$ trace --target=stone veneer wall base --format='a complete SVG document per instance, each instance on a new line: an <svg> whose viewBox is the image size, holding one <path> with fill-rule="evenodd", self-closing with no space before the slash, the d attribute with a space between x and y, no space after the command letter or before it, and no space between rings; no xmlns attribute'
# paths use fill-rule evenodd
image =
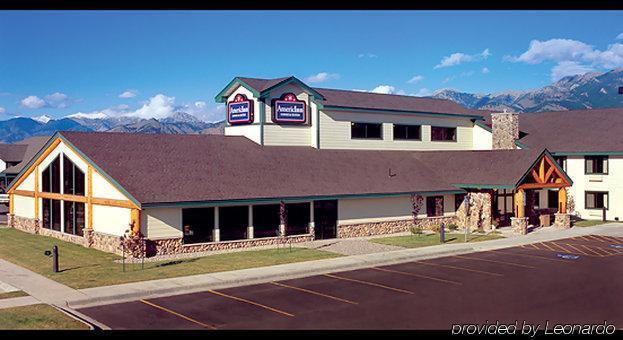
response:
<svg viewBox="0 0 623 340"><path fill-rule="evenodd" d="M419 227L431 230L443 223L446 227L450 224L456 224L456 216L445 216L443 217L430 217L417 219L414 223L413 219L405 220L377 222L343 225L338 226L337 235L338 238L361 237L379 235L398 233L410 231L412 227Z"/></svg>

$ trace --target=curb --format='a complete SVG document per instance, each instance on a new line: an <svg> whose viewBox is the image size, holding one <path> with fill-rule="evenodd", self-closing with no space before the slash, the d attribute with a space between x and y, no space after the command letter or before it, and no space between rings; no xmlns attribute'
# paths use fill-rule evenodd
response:
<svg viewBox="0 0 623 340"><path fill-rule="evenodd" d="M307 262L309 266L296 270L285 270L289 264L275 266L284 268L279 273L264 275L257 275L251 278L245 277L222 278L218 276L232 276L227 272L214 273L210 278L213 282L158 289L143 289L129 293L70 301L66 302L71 308L76 309L134 301L135 300L193 293L216 289L221 289L279 281L338 272L369 268L373 266L379 266L397 264L419 260L423 260L447 256L470 253L475 251L471 245L427 254L412 254L413 249L405 249L410 253L399 256L383 259L388 253L378 253L379 260L366 260L354 257L361 255L340 258L344 260L349 259L348 263L333 265L325 265L320 268L313 268L320 260ZM250 268L257 271L257 268Z"/></svg>

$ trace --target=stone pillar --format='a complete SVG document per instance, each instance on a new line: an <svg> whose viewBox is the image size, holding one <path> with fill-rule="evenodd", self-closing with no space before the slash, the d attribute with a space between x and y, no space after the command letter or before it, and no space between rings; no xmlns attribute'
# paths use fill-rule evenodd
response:
<svg viewBox="0 0 623 340"><path fill-rule="evenodd" d="M517 234L523 235L527 234L528 222L528 218L526 217L511 217L511 231Z"/></svg>
<svg viewBox="0 0 623 340"><path fill-rule="evenodd" d="M248 207L248 218L247 237L249 239L253 239L254 237L253 217L253 207L254 206L250 205Z"/></svg>
<svg viewBox="0 0 623 340"><path fill-rule="evenodd" d="M491 113L492 123L492 149L496 150L499 149L516 149L515 141L519 138L519 119L518 114L509 112L505 112L501 113Z"/></svg>
<svg viewBox="0 0 623 340"><path fill-rule="evenodd" d="M86 227L84 228L83 229L83 234L85 241L85 246L91 248L93 245L93 229Z"/></svg>
<svg viewBox="0 0 623 340"><path fill-rule="evenodd" d="M566 213L555 213L555 216L554 227L558 229L567 229L571 228L571 215Z"/></svg>
<svg viewBox="0 0 623 340"><path fill-rule="evenodd" d="M314 203L312 200L310 203L310 221L308 227L308 232L310 235L314 235L315 233L315 222L314 207Z"/></svg>
<svg viewBox="0 0 623 340"><path fill-rule="evenodd" d="M219 207L217 206L215 207L214 208L214 221L213 238L213 242L219 242L220 240L220 234Z"/></svg>
<svg viewBox="0 0 623 340"><path fill-rule="evenodd" d="M490 192L486 192L469 192L467 195L468 203L468 207L461 207L457 213L457 221L461 222L465 221L463 226L472 230L476 230L480 228L487 230L492 230L492 196Z"/></svg>

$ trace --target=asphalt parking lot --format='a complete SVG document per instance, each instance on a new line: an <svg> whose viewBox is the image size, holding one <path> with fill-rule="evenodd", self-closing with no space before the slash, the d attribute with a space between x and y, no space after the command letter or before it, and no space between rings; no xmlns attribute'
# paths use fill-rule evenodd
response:
<svg viewBox="0 0 623 340"><path fill-rule="evenodd" d="M86 308L79 311L115 329L438 329L450 330L453 324L477 324L501 322L558 323L608 323L620 330L623 326L623 237L589 235L504 249L310 277L255 285Z"/></svg>

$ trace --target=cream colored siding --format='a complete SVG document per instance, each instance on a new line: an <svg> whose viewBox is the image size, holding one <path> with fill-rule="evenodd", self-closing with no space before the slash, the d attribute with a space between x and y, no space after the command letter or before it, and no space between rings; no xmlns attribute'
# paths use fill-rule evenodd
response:
<svg viewBox="0 0 623 340"><path fill-rule="evenodd" d="M478 125L474 124L473 129L473 150L492 150L492 133Z"/></svg>
<svg viewBox="0 0 623 340"><path fill-rule="evenodd" d="M17 190L21 190L34 191L35 189L35 175L34 171L28 175L21 184L17 186Z"/></svg>
<svg viewBox="0 0 623 340"><path fill-rule="evenodd" d="M343 225L369 223L388 221L405 220L412 218L412 209L411 198L408 194L404 196L376 198L365 198L343 199L339 200L338 205L338 225ZM452 216L455 214L454 205L454 194L444 195L444 216ZM426 218L426 197L423 197L422 207L417 217Z"/></svg>
<svg viewBox="0 0 623 340"><path fill-rule="evenodd" d="M130 228L131 210L126 208L114 207L97 205L93 205L93 227L94 231L106 234L121 236Z"/></svg>
<svg viewBox="0 0 623 340"><path fill-rule="evenodd" d="M448 118L401 114L389 114L354 112L339 112L320 110L320 147L326 149L365 149L388 150L471 150L473 142L472 122L468 119L460 118ZM365 139L351 139L351 122L383 123L383 140ZM412 140L404 141L393 139L393 123L403 124L421 125L421 140L417 141ZM457 142L431 141L431 126L457 127Z"/></svg>
<svg viewBox="0 0 623 340"><path fill-rule="evenodd" d="M243 87L239 86L227 99L227 103L233 100L238 93L243 94L250 100L254 100L254 119L253 124L246 124L230 126L227 122L227 106L225 109L225 135L230 136L244 136L259 144L261 143L261 128L259 124L260 120L259 116L260 112L260 104L257 98L254 97L251 91Z"/></svg>
<svg viewBox="0 0 623 340"><path fill-rule="evenodd" d="M6 166L6 162L1 159L0 160L0 172L4 171L7 167Z"/></svg>
<svg viewBox="0 0 623 340"><path fill-rule="evenodd" d="M14 195L14 214L17 216L27 218L35 218L34 214L35 208L35 200L33 197L29 197Z"/></svg>
<svg viewBox="0 0 623 340"><path fill-rule="evenodd" d="M623 219L623 178L623 158L620 156L610 156L608 160L608 175L585 175L584 156L569 156L567 159L567 173L574 182L570 192L574 199L575 203L575 212L570 212L576 214L585 219L602 219L602 210L585 209L585 191L608 191L608 203L607 220L613 220L616 218Z"/></svg>
<svg viewBox="0 0 623 340"><path fill-rule="evenodd" d="M105 178L100 174L96 171L93 171L92 181L93 189L93 197L100 198L122 200L128 200L128 198L123 194L115 187Z"/></svg>
<svg viewBox="0 0 623 340"><path fill-rule="evenodd" d="M155 208L151 209L142 210L142 224L146 225L147 237L150 239L178 238L183 236L182 233L182 210L178 208Z"/></svg>
<svg viewBox="0 0 623 340"><path fill-rule="evenodd" d="M286 125L268 124L264 126L264 145L285 146L311 146L311 129L309 126L293 125Z"/></svg>

